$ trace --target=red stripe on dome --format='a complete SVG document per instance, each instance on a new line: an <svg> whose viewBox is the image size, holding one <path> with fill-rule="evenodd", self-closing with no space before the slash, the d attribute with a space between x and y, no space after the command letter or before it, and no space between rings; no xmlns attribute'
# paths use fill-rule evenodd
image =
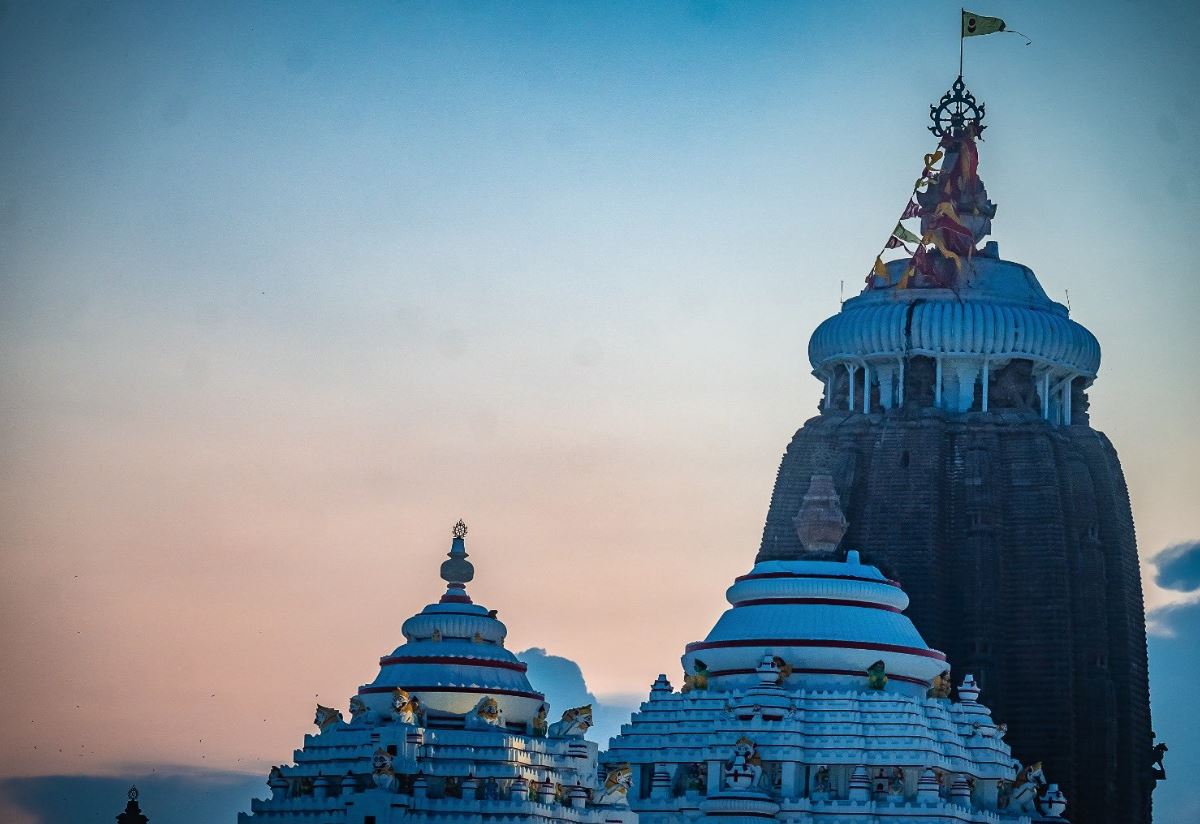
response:
<svg viewBox="0 0 1200 824"><path fill-rule="evenodd" d="M432 693L466 693L492 695L504 695L544 700L544 694L533 692L507 689L442 685L425 686L402 686L405 690L411 693L427 692ZM363 686L358 689L358 694L391 693L398 685L391 686Z"/></svg>
<svg viewBox="0 0 1200 824"><path fill-rule="evenodd" d="M527 671L527 665L520 662L513 662L490 659L480 659L458 656L386 656L381 658L379 662L381 666L409 663L420 664L450 664L508 669L523 673Z"/></svg>
<svg viewBox="0 0 1200 824"><path fill-rule="evenodd" d="M855 676L866 676L865 671L807 668L794 668L791 673L796 674ZM756 669L731 669L729 670L712 671L708 673L709 677L717 677L735 675L758 674ZM930 686L930 681L913 677L889 673L885 673L888 678L926 687Z"/></svg>
<svg viewBox="0 0 1200 824"><path fill-rule="evenodd" d="M901 609L888 605L845 599L813 598L761 598L735 602L731 605L735 607L782 604L793 605L823 605L856 607L881 610L897 613L903 613Z"/></svg>
<svg viewBox="0 0 1200 824"><path fill-rule="evenodd" d="M752 580L782 578L849 580L900 587L900 583L890 579L881 579L858 576L833 574L794 573L789 572L768 572L764 573L749 573L735 578L735 583L747 580Z"/></svg>
<svg viewBox="0 0 1200 824"><path fill-rule="evenodd" d="M796 639L733 639L735 640L691 642L686 647L686 653L707 649L765 646L786 646L793 647L855 649L901 653L931 658L942 661L946 660L945 654L936 650L881 643L827 640Z"/></svg>

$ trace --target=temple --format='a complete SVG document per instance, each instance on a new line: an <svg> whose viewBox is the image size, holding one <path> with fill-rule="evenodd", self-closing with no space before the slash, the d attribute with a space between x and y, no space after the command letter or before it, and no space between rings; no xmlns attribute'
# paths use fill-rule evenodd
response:
<svg viewBox="0 0 1200 824"><path fill-rule="evenodd" d="M294 764L272 767L267 782L271 797L251 801L251 813L239 814L239 824L302 822L309 824L417 824L421 822L538 822L542 824L632 824L636 821L624 801L627 783L616 773L598 780L597 745L583 737L591 724L590 706L567 709L556 723L548 720L549 705L527 680L525 665L503 646L507 631L495 612L473 602L465 588L475 575L465 547L466 526L460 521L454 528L450 552L440 571L448 587L440 599L403 623L405 643L380 660L380 674L348 701L349 722L339 709L317 705L314 723L318 728L293 755Z"/></svg>
<svg viewBox="0 0 1200 824"><path fill-rule="evenodd" d="M683 687L676 692L664 674L653 683L648 698L601 759L612 769L630 769L629 802L643 824L698 820L820 822L1000 822L1061 821L1067 799L1036 762L1025 768L1012 758L1004 726L993 721L972 675L963 675L953 702L951 672L944 653L929 648L903 611L909 600L899 585L862 561L857 551L835 552L846 527L830 477L817 475L795 524L804 548L803 558L759 562L728 589L730 606L704 640L686 645Z"/></svg>
<svg viewBox="0 0 1200 824"><path fill-rule="evenodd" d="M938 140L884 249L908 253L888 263L878 256L863 291L815 331L808 350L814 374L826 387L819 414L797 432L782 460L755 565L727 589L728 608L704 639L685 646L679 690L660 674L645 701L602 755L587 737L591 707L570 708L551 724L549 707L505 644L505 624L466 593L474 574L460 520L441 571L446 593L402 624L405 643L381 659L379 673L340 709L317 706L314 734L266 779L271 797L254 801L239 823L384 824L463 822L636 824L788 822L798 824L1061 823L1070 797L1074 821L1148 824L1153 781L1143 613L1133 526L1123 475L1111 444L1088 424L1086 391L1098 373L1097 340L1044 292L1030 269L1000 258L996 243L984 243L996 211L977 173L984 112L959 78L930 114Z"/></svg>
<svg viewBox="0 0 1200 824"><path fill-rule="evenodd" d="M905 586L912 599L911 617L922 635L978 680L998 716L1011 724L1014 749L1039 754L1073 800L1073 816L1082 821L1149 822L1153 783L1144 614L1135 535L1125 480L1113 445L1090 425L1087 393L1100 368L1097 338L1047 295L1028 266L1003 259L989 235L996 210L978 174L984 109L959 79L930 113L938 148L927 156L915 189L860 293L814 330L807 350L813 373L825 386L818 416L804 423L787 448L778 471L758 560L787 562L803 556L792 522L814 475L829 473L851 523L846 540Z"/></svg>

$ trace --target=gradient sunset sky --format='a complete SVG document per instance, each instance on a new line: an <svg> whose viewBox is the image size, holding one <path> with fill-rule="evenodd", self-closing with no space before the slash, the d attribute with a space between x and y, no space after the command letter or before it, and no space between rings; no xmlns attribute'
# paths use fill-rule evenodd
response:
<svg viewBox="0 0 1200 824"><path fill-rule="evenodd" d="M168 769L260 776L299 746L317 700L341 707L401 639L400 622L441 593L438 571L455 519L469 522L475 600L499 609L513 650L540 647L578 663L592 693L619 704L645 692L659 671L677 679L683 644L704 636L724 606L724 587L753 563L779 457L820 396L805 355L811 330L857 290L933 144L926 113L958 73L958 3L614 2L312 3L10 2L0 5L0 686L6 705L0 776L132 776ZM1025 263L1103 344L1103 365L1091 396L1092 423L1116 443L1129 482L1154 629L1151 669L1157 732L1171 744L1158 824L1200 813L1182 785L1200 765L1193 678L1200 670L1200 508L1197 504L1200 292L1193 241L1200 218L1197 4L994 2L973 10L1000 16L1033 39L1001 34L966 42L966 80L989 112L980 172L999 208L994 231L1004 257ZM3 795L0 814L10 821L51 821ZM153 824L191 821L151 807Z"/></svg>

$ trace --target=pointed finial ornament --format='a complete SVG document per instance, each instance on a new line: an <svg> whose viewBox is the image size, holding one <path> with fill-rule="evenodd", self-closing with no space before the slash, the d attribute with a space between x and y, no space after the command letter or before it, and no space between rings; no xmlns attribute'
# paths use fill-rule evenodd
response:
<svg viewBox="0 0 1200 824"><path fill-rule="evenodd" d="M127 796L130 801L137 801L139 797L139 792L136 785L132 785L127 792Z"/></svg>
<svg viewBox="0 0 1200 824"><path fill-rule="evenodd" d="M444 581L461 589L464 584L472 580L474 574L473 565L467 559L468 555L465 548L465 536L467 532L467 525L460 519L454 526L452 530L453 539L447 560L442 563L440 570L441 577Z"/></svg>

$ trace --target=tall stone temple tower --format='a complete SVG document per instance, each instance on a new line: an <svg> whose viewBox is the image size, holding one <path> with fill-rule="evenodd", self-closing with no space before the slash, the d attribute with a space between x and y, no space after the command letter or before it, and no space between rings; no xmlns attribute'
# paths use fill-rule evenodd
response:
<svg viewBox="0 0 1200 824"><path fill-rule="evenodd" d="M1123 471L1111 442L1089 424L1087 393L1101 365L1097 339L1044 292L1031 268L1002 258L996 242L986 242L996 210L976 172L984 111L959 79L930 114L940 149L926 157L925 171L901 220L920 218L919 233L898 225L886 248L906 248L909 256L875 266L864 290L816 328L808 345L813 374L825 384L819 415L805 422L788 445L775 482L758 561L795 560L804 550L794 522L814 475L831 474L849 524L845 542L902 584L912 599L908 614L930 646L946 651L959 679L970 672L987 694L996 719L1010 724L1012 750L1041 761L1070 797L1076 824L1150 823L1151 739L1144 615L1134 528Z"/></svg>

